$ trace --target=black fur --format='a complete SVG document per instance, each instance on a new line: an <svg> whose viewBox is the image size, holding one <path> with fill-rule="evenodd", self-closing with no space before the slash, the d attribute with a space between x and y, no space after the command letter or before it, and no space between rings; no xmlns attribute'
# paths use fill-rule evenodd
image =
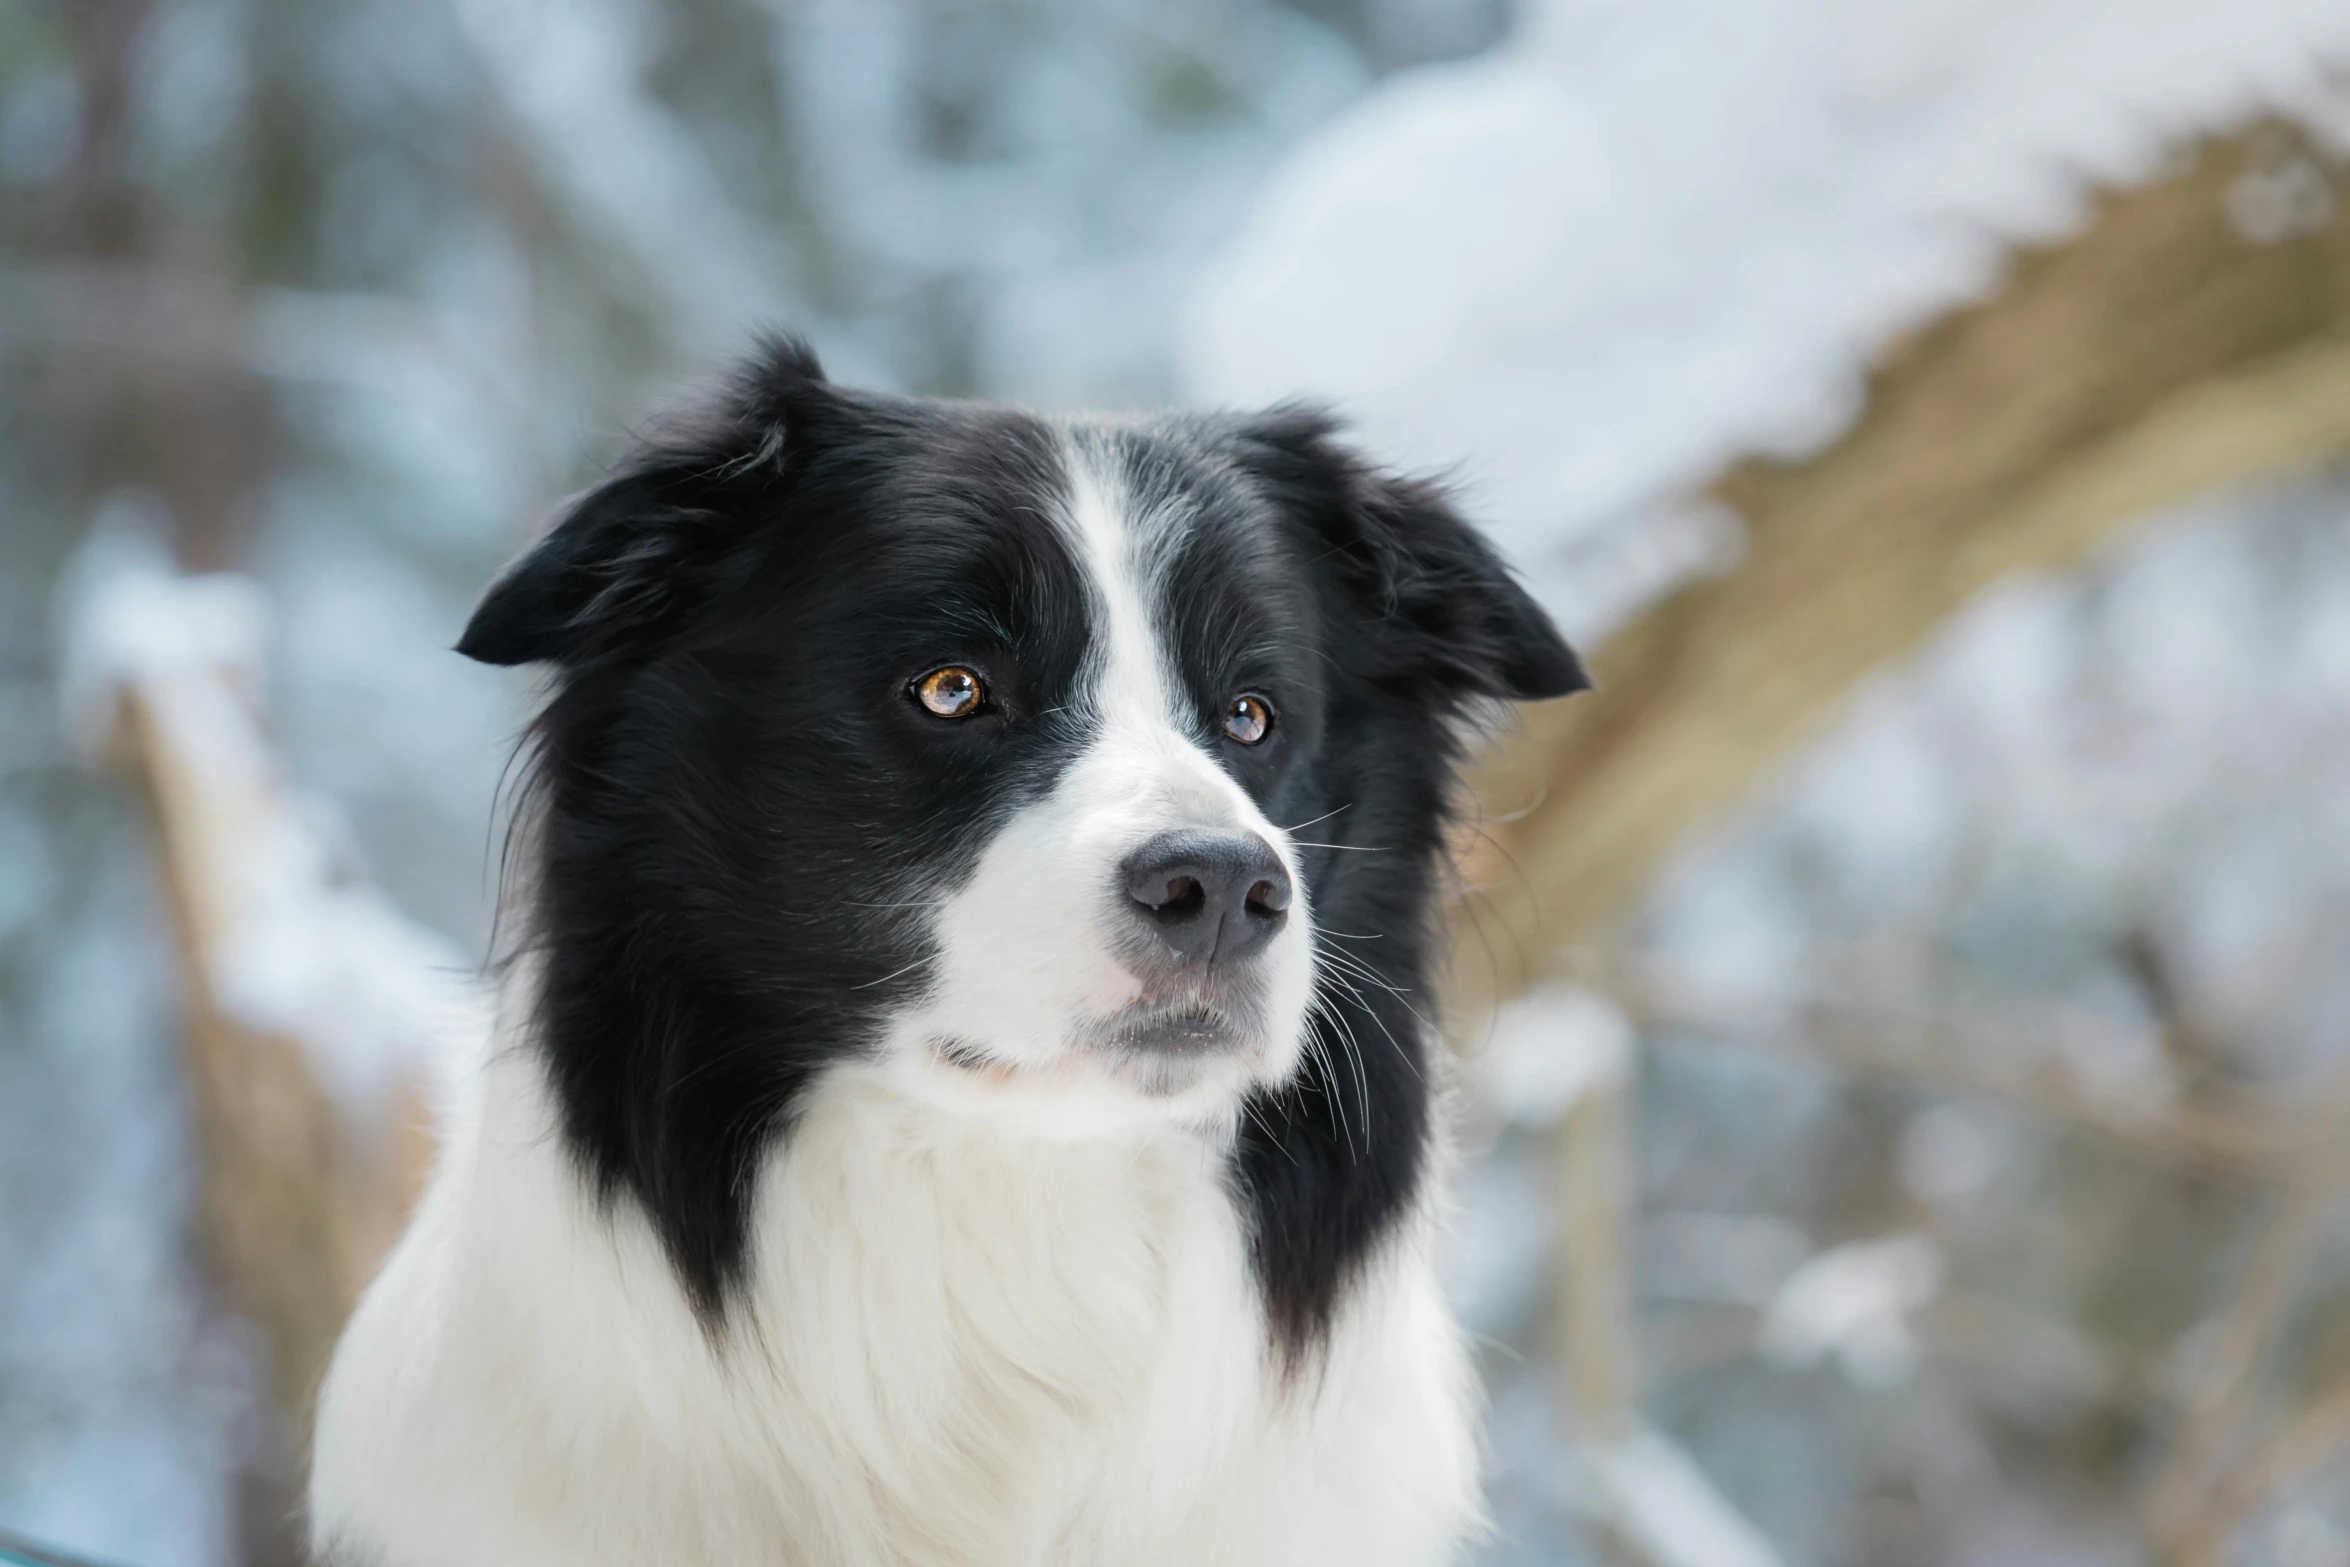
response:
<svg viewBox="0 0 2350 1567"><path fill-rule="evenodd" d="M1326 716L1309 762L1267 808L1279 824L1316 823L1299 834L1326 977L1312 1023L1320 1048L1288 1089L1260 1097L1243 1119L1234 1170L1251 1209L1258 1272L1274 1337L1294 1356L1319 1337L1354 1269L1413 1200L1423 1173L1433 1104L1424 1052L1433 1041L1429 978L1435 885L1463 731L1457 717L1475 699L1550 699L1589 687L1577 657L1492 551L1430 483L1378 474L1335 442L1336 422L1316 410L1289 407L1229 430L1224 439L1293 543L1300 572L1319 597L1321 706Z"/></svg>
<svg viewBox="0 0 2350 1567"><path fill-rule="evenodd" d="M774 341L713 411L649 442L492 587L458 647L490 663L553 662L556 683L536 726L534 942L546 967L540 1028L573 1150L608 1197L641 1201L703 1313L715 1321L744 1262L751 1173L820 1068L867 1048L881 1013L926 982L927 938L915 906L957 885L1007 811L1048 791L1089 730L1068 704L1092 629L1084 578L1051 523L1067 481L1051 429L1017 411L859 394L830 386L804 346ZM1194 519L1164 566L1163 629L1200 711L1197 737L1283 827L1302 827L1313 916L1334 956L1315 1017L1328 1062L1251 1104L1232 1160L1275 1343L1294 1353L1316 1341L1352 1271L1414 1197L1432 1113L1423 1049L1430 910L1462 708L1475 700L1559 696L1587 684L1573 655L1490 550L1428 485L1378 474L1341 446L1327 417L1287 409L1252 419L1191 417L1079 435L1124 471L1133 505L1178 508ZM977 719L941 726L907 703L905 682L948 662L982 670L994 704ZM1269 743L1248 749L1218 738L1222 703L1238 688L1268 691L1281 717Z"/></svg>

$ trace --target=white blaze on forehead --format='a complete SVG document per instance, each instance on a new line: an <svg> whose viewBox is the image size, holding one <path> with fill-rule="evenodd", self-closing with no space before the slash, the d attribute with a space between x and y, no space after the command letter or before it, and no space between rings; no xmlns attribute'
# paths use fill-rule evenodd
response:
<svg viewBox="0 0 2350 1567"><path fill-rule="evenodd" d="M1203 723L1153 606L1190 517L1180 506L1165 503L1138 510L1107 433L1077 430L1063 436L1068 500L1060 524L1088 585L1094 624L1076 701L1096 720L1096 732L1059 792L1072 805L1091 797L1094 812L1118 820L1134 846L1155 832L1185 827L1253 831L1271 842L1294 876L1298 873L1285 835L1271 823L1213 754L1218 742Z"/></svg>
<svg viewBox="0 0 2350 1567"><path fill-rule="evenodd" d="M1165 517L1137 518L1130 511L1128 489L1111 453L1100 442L1071 437L1064 442L1070 497L1064 522L1078 560L1090 580L1100 620L1089 659L1084 697L1105 724L1160 720L1186 735L1195 727L1181 698L1181 683L1174 672L1149 607L1155 555L1171 523Z"/></svg>

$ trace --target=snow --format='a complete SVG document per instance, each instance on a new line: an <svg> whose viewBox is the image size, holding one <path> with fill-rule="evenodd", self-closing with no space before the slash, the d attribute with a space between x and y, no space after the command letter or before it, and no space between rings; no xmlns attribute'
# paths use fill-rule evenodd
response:
<svg viewBox="0 0 2350 1567"><path fill-rule="evenodd" d="M1619 1007L1595 991L1568 984L1553 984L1505 1007L1474 1066L1487 1103L1506 1120L1539 1127L1559 1120L1586 1092L1622 1081L1630 1068L1634 1046L1633 1026Z"/></svg>
<svg viewBox="0 0 2350 1567"><path fill-rule="evenodd" d="M1850 1242L1824 1250L1803 1263L1786 1278L1764 1312L1757 1330L1757 1344L1767 1360L1785 1369L1802 1369L1832 1359L1856 1385L1878 1391L1899 1387L1916 1375L1922 1355L1907 1318L1939 1294L1946 1268L1941 1248L1925 1233L1904 1233L1869 1241Z"/></svg>
<svg viewBox="0 0 2350 1567"><path fill-rule="evenodd" d="M1932 1106L1913 1117L1903 1130L1897 1162L1905 1185L1919 1197L1940 1204L1959 1204L1982 1192L1997 1180L2012 1151L2006 1147L2008 1128L2003 1118L1974 1102L1953 1101Z"/></svg>
<svg viewBox="0 0 2350 1567"><path fill-rule="evenodd" d="M1813 1246L1802 1230L1788 1220L1768 1214L1734 1214L1684 1209L1670 1209L1642 1216L1640 1230L1643 1293L1647 1298L1724 1302L1759 1307L1767 1304L1794 1270L1812 1254Z"/></svg>
<svg viewBox="0 0 2350 1567"><path fill-rule="evenodd" d="M2146 180L2189 139L2271 113L2295 115L2332 140L2350 141L2350 103L2333 74L2350 65L2350 9L2333 0L2081 0L2062 6L1995 0L1666 0L1639 6L1552 0L1531 6L1513 43L1493 56L1397 77L1303 146L1267 185L1248 225L1196 287L1182 341L1186 391L1209 402L1260 403L1300 392L1340 403L1375 448L1408 466L1461 469L1476 510L1573 634L1596 639L1685 572L1729 556L1722 517L1686 505L1690 492L1738 453L1803 454L1833 439L1857 412L1867 363L1900 333L1989 289L2011 244L2059 237L2080 222L2094 186ZM2281 238L2327 215L2304 169L2249 175L2228 201L2247 238Z"/></svg>
<svg viewBox="0 0 2350 1567"><path fill-rule="evenodd" d="M299 795L283 779L258 711L271 606L259 584L236 575L179 576L154 546L101 521L71 576L62 694L69 727L93 760L113 745L121 696L138 695L190 799L200 802L208 866L209 983L217 1004L246 1027L300 1040L327 1087L362 1126L378 1123L389 1085L403 1076L437 1077L443 1063L487 1037L490 1004L458 947L403 916L335 851L336 824L322 802Z"/></svg>

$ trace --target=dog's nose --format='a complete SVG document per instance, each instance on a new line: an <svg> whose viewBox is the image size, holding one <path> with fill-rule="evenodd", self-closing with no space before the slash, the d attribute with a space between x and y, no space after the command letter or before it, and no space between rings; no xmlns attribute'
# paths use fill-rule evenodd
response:
<svg viewBox="0 0 2350 1567"><path fill-rule="evenodd" d="M1238 961L1257 952L1283 927L1292 898L1292 880L1269 844L1254 833L1191 830L1163 833L1144 842L1122 865L1122 882L1134 913L1180 961L1202 963Z"/></svg>

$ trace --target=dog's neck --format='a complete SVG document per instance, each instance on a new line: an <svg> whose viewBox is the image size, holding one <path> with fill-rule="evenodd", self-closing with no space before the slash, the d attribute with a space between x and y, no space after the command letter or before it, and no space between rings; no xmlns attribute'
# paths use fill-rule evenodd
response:
<svg viewBox="0 0 2350 1567"><path fill-rule="evenodd" d="M771 1166L756 1207L757 1250L748 1281L763 1323L825 1322L819 1336L836 1345L863 1342L870 1366L888 1366L851 1396L892 1397L886 1383L920 1382L953 1406L1027 1387L1067 1412L1146 1396L1154 1366L1185 1333L1215 1332L1218 1358L1246 1373L1264 1358L1266 1341L1236 1214L1222 1191L1225 1150L1206 1137L1171 1128L1156 1135L1042 1139L908 1097L877 1074L845 1068L826 1078ZM1227 1299L1182 1301L1210 1278Z"/></svg>
<svg viewBox="0 0 2350 1567"><path fill-rule="evenodd" d="M910 1097L879 1072L841 1067L825 1077L759 1174L750 1268L718 1321L699 1317L629 1195L601 1199L560 1144L542 1070L529 1050L504 1055L490 1070L466 1211L447 1215L467 1232L477 1290L511 1319L491 1330L500 1354L528 1344L527 1363L480 1368L483 1376L531 1382L512 1391L554 1429L674 1449L621 1472L677 1474L675 1445L692 1451L696 1483L775 1487L763 1464L780 1447L801 1508L880 1494L930 1499L906 1517L962 1512L961 1529L1002 1546L969 1559L1030 1560L1065 1523L1070 1496L1112 1474L1124 1486L1150 1470L1177 1492L1232 1459L1232 1445L1279 1394L1238 1218L1222 1187L1226 1151L1198 1134L1041 1140ZM495 1318L474 1308L454 1320L483 1325ZM582 1386L580 1365L613 1370ZM519 1451L562 1450L534 1438Z"/></svg>

